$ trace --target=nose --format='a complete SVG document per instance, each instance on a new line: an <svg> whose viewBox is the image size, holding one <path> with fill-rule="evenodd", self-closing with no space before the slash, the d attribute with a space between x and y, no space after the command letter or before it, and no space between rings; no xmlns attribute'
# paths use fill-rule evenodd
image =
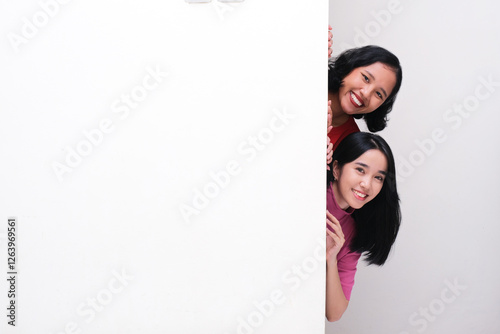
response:
<svg viewBox="0 0 500 334"><path fill-rule="evenodd" d="M363 99L367 100L368 101L375 92L375 87L368 83L367 82L361 91L361 92Z"/></svg>
<svg viewBox="0 0 500 334"><path fill-rule="evenodd" d="M369 190L371 186L371 178L369 177L364 177L360 182L360 186L362 189L363 190Z"/></svg>

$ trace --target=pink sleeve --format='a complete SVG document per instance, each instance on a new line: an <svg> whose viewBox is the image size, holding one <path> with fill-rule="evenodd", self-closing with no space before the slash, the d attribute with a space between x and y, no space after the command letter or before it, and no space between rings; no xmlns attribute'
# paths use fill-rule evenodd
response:
<svg viewBox="0 0 500 334"><path fill-rule="evenodd" d="M343 291L345 296L347 300L350 300L351 292L354 285L354 279L356 271L358 261L360 257L360 254L356 252L352 252L348 251L348 247L344 247L338 255L337 260L337 266L340 280ZM341 254L343 250L346 254Z"/></svg>

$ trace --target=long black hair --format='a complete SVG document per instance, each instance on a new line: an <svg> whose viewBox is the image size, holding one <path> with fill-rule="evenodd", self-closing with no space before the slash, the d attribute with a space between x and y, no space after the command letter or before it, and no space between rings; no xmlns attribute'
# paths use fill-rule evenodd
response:
<svg viewBox="0 0 500 334"><path fill-rule="evenodd" d="M328 91L334 93L338 92L345 77L355 68L367 66L377 62L382 63L392 69L396 76L396 83L391 93L379 108L370 113L352 116L358 119L363 117L370 132L375 132L383 130L387 124L387 114L391 111L402 82L402 68L398 58L392 53L382 47L371 45L367 46L350 49L345 51L335 58L330 59L329 63L328 80Z"/></svg>
<svg viewBox="0 0 500 334"><path fill-rule="evenodd" d="M376 197L359 209L355 210L352 215L355 222L355 226L356 234L349 246L352 251L361 253L366 252L365 260L370 264L383 265L387 259L398 233L401 221L401 215L399 201L396 184L395 164L392 152L386 141L381 136L366 132L357 132L349 135L343 139L333 154L333 160L330 168L333 172L333 162L337 161L338 167L341 168L347 163L352 162L368 150L375 149L383 153L387 160L387 173L381 190ZM334 181L332 173L328 172L328 185Z"/></svg>

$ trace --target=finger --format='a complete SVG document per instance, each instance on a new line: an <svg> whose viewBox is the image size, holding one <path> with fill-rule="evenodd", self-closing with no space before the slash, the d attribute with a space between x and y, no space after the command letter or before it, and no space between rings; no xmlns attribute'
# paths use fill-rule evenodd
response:
<svg viewBox="0 0 500 334"><path fill-rule="evenodd" d="M345 239L343 235L340 235L332 231L327 228L327 237L331 237L335 242L336 244L343 245L343 244L345 241Z"/></svg>
<svg viewBox="0 0 500 334"><path fill-rule="evenodd" d="M327 211L327 221L330 227L331 225L337 234L343 238L344 236L340 223L331 213Z"/></svg>
<svg viewBox="0 0 500 334"><path fill-rule="evenodd" d="M339 224L340 224L337 218L327 210L326 209L326 214L327 218L331 220L331 221L336 223Z"/></svg>
<svg viewBox="0 0 500 334"><path fill-rule="evenodd" d="M329 234L327 237L328 238L332 238L330 239L332 244L330 249L335 247L339 249L343 246L343 242L341 238L340 238L336 235L332 233L332 235Z"/></svg>
<svg viewBox="0 0 500 334"><path fill-rule="evenodd" d="M331 237L333 240L335 245L338 245L341 240L338 235L327 229L327 235Z"/></svg>
<svg viewBox="0 0 500 334"><path fill-rule="evenodd" d="M327 112L327 126L331 126L332 125L333 113L331 107L331 100L328 101Z"/></svg>
<svg viewBox="0 0 500 334"><path fill-rule="evenodd" d="M340 225L336 224L333 222L327 219L326 221L328 226L338 235L340 235L341 231L341 229Z"/></svg>
<svg viewBox="0 0 500 334"><path fill-rule="evenodd" d="M332 228L334 233L340 238L344 239L345 237L343 233L342 229L340 225L337 225L331 222L328 222L328 225ZM331 229L330 231L332 232Z"/></svg>

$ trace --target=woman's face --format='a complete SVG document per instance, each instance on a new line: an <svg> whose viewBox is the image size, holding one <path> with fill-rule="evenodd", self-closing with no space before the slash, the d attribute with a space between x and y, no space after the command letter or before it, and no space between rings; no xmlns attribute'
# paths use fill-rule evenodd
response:
<svg viewBox="0 0 500 334"><path fill-rule="evenodd" d="M339 90L339 99L342 110L348 115L363 114L369 113L377 109L390 95L396 83L396 76L393 70L383 63L377 62L367 66L356 68L345 77Z"/></svg>
<svg viewBox="0 0 500 334"><path fill-rule="evenodd" d="M367 151L353 161L345 164L340 168L336 160L334 161L333 168L333 174L335 178L333 185L334 194L338 205L344 210L350 207L354 209L358 209L376 197L382 188L387 172L387 160L384 154L380 150L372 149Z"/></svg>

